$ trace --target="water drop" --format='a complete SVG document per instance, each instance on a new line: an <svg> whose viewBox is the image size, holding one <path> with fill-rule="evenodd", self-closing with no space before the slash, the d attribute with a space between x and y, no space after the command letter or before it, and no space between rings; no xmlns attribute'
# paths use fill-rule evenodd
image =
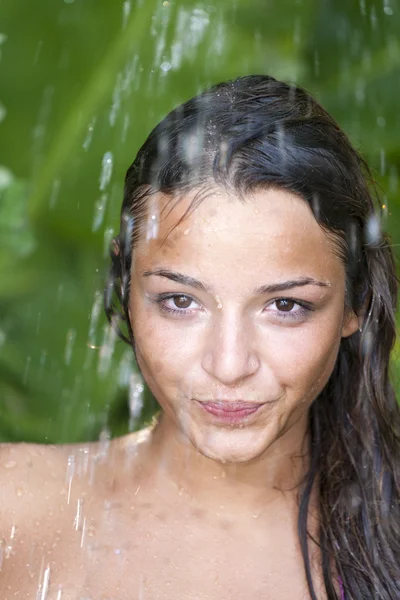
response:
<svg viewBox="0 0 400 600"><path fill-rule="evenodd" d="M54 179L53 182L50 195L49 203L49 207L52 208L55 206L59 195L60 187L60 183L61 183L59 179Z"/></svg>
<svg viewBox="0 0 400 600"><path fill-rule="evenodd" d="M24 385L26 384L30 368L31 362L31 356L27 356L26 361L25 368L22 380Z"/></svg>
<svg viewBox="0 0 400 600"><path fill-rule="evenodd" d="M49 586L50 578L50 566L48 565L45 570L43 575L43 579L42 581L39 585L37 600L46 600L48 595Z"/></svg>
<svg viewBox="0 0 400 600"><path fill-rule="evenodd" d="M96 348L96 334L97 326L100 315L102 311L102 295L100 291L96 290L94 297L94 301L92 306L88 336L88 344L89 348L94 349ZM84 368L87 368L86 363ZM92 354L89 355L92 356Z"/></svg>
<svg viewBox="0 0 400 600"><path fill-rule="evenodd" d="M366 243L370 245L375 245L379 243L381 239L381 229L380 222L377 215L374 212L369 218L367 224L365 233Z"/></svg>
<svg viewBox="0 0 400 600"><path fill-rule="evenodd" d="M0 349L3 346L6 340L6 334L4 330L0 329Z"/></svg>
<svg viewBox="0 0 400 600"><path fill-rule="evenodd" d="M156 239L158 234L159 228L159 216L158 209L154 208L152 213L149 217L147 223L147 227L146 240L148 241L151 239Z"/></svg>
<svg viewBox="0 0 400 600"><path fill-rule="evenodd" d="M106 324L104 328L103 333L103 342L100 348L99 356L98 369L98 373L104 376L109 370L117 336L116 330L115 326Z"/></svg>
<svg viewBox="0 0 400 600"><path fill-rule="evenodd" d="M122 27L124 30L126 26L131 12L131 2L129 1L124 1L123 4L123 10L122 23Z"/></svg>
<svg viewBox="0 0 400 600"><path fill-rule="evenodd" d="M383 4L384 4L383 10L386 15L391 16L393 15L393 10L390 5L390 0L384 0Z"/></svg>
<svg viewBox="0 0 400 600"><path fill-rule="evenodd" d="M68 456L67 465L67 479L68 487L67 502L69 505L70 501L71 491L73 478L75 473L75 457L74 455L70 455Z"/></svg>
<svg viewBox="0 0 400 600"><path fill-rule="evenodd" d="M0 123L4 120L7 114L7 111L4 105L0 102Z"/></svg>
<svg viewBox="0 0 400 600"><path fill-rule="evenodd" d="M118 73L116 83L114 87L112 99L112 103L109 116L109 121L111 128L115 125L117 117L121 104L121 97L122 77L121 73Z"/></svg>
<svg viewBox="0 0 400 600"><path fill-rule="evenodd" d="M94 216L92 226L92 232L97 231L100 227L103 221L106 207L108 198L108 194L102 194L100 198L96 202L94 208Z"/></svg>
<svg viewBox="0 0 400 600"><path fill-rule="evenodd" d="M82 513L83 499L79 498L77 502L77 508L75 517L74 522L74 528L76 532L81 527Z"/></svg>
<svg viewBox="0 0 400 600"><path fill-rule="evenodd" d="M12 173L9 169L4 166L0 165L0 191L10 186L14 180L14 177Z"/></svg>
<svg viewBox="0 0 400 600"><path fill-rule="evenodd" d="M93 118L90 122L88 128L86 136L82 146L85 151L87 151L92 141L94 129L96 121L96 118Z"/></svg>
<svg viewBox="0 0 400 600"><path fill-rule="evenodd" d="M66 345L65 349L64 360L66 365L70 365L74 346L76 338L76 331L75 329L71 329L67 332L66 341Z"/></svg>
<svg viewBox="0 0 400 600"><path fill-rule="evenodd" d="M109 253L110 247L110 245L114 236L114 229L112 228L106 228L104 232L104 240L103 249L104 257L107 258Z"/></svg>
<svg viewBox="0 0 400 600"><path fill-rule="evenodd" d="M138 373L132 373L130 377L129 384L129 410L130 414L129 425L129 429L132 431L136 427L137 421L140 417L142 412L143 406L144 385L143 381L141 377Z"/></svg>
<svg viewBox="0 0 400 600"><path fill-rule="evenodd" d="M102 161L102 166L100 175L99 184L100 191L104 191L111 179L113 167L113 154L109 151L104 154Z"/></svg>
<svg viewBox="0 0 400 600"><path fill-rule="evenodd" d="M163 72L167 72L171 70L172 66L170 62L166 61L162 62L164 63L161 63L160 67Z"/></svg>

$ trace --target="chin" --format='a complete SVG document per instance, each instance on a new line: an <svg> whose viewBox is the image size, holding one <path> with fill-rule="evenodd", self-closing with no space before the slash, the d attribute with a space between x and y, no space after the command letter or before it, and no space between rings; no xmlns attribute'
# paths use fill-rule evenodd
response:
<svg viewBox="0 0 400 600"><path fill-rule="evenodd" d="M245 463L257 458L268 448L268 443L261 444L259 439L255 445L254 441L254 435L248 436L245 432L241 431L238 436L235 432L223 432L195 435L191 442L198 452L204 456L218 462L225 463Z"/></svg>

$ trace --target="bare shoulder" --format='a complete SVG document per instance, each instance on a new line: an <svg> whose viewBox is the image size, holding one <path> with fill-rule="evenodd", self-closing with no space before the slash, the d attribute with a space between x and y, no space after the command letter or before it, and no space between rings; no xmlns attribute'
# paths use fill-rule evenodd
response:
<svg viewBox="0 0 400 600"><path fill-rule="evenodd" d="M137 487L144 453L140 450L145 446L146 430L133 435L92 443L52 446L32 444L0 444L0 598L6 600L14 597L14 592L24 592L27 598L36 598L38 580L45 576L47 568L51 569L53 580L68 581L68 569L76 574L70 580L71 589L85 584L79 577L87 572L86 561L91 552L102 552L107 545L114 529L114 523L106 521L118 513L123 517L125 506ZM71 598L79 597L71 592Z"/></svg>
<svg viewBox="0 0 400 600"><path fill-rule="evenodd" d="M115 439L80 444L48 445L22 443L12 444L0 444L0 527L5 518L9 523L9 517L15 516L31 518L48 510L52 505L69 504L78 496L88 496L92 493L99 497L124 478L124 473L135 471L140 463L140 449L148 438L151 427L130 435Z"/></svg>

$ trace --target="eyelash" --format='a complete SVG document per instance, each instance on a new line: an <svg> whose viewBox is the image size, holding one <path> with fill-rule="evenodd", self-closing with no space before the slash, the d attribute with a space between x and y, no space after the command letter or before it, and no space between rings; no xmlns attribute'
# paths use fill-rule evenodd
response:
<svg viewBox="0 0 400 600"><path fill-rule="evenodd" d="M309 303L288 297L280 297L273 300L272 304L281 301L285 301L292 302L301 308L297 311L295 313L282 311L273 311L276 312L281 313L280 317L283 320L287 319L296 320L304 317L314 310L313 306ZM165 303L168 299L180 298L184 297L193 302L197 302L192 297L186 294L175 294L177 293L169 294L156 295L155 302L163 313L182 317L191 313L186 309L173 309L166 306Z"/></svg>

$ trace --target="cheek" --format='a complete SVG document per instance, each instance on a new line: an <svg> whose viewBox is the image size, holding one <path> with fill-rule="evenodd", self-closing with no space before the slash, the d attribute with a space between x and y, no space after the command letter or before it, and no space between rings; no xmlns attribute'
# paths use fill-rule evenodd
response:
<svg viewBox="0 0 400 600"><path fill-rule="evenodd" d="M140 367L144 375L148 374L156 381L160 382L179 383L187 372L189 364L193 364L190 353L193 349L193 343L190 343L190 337L177 326L171 326L167 319L154 315L154 308L149 308L136 311L132 324L135 338L137 355Z"/></svg>
<svg viewBox="0 0 400 600"><path fill-rule="evenodd" d="M316 324L290 332L281 339L278 345L280 351L274 354L274 371L278 374L281 381L287 388L300 393L315 397L322 389L327 382L332 372L336 360L340 342L340 334L337 328L332 327L332 322L325 324Z"/></svg>

